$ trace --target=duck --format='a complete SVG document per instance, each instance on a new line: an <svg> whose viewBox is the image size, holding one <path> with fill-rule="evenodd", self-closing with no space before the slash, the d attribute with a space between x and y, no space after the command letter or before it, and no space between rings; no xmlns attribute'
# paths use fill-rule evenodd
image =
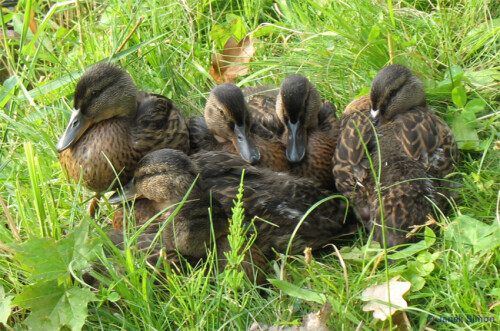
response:
<svg viewBox="0 0 500 331"><path fill-rule="evenodd" d="M351 200L358 216L373 233L372 240L384 244L388 247L399 246L414 241L417 237L407 238L411 227L425 224L428 216L433 213L435 207L443 210L451 193L451 184L443 179L454 171L454 166L458 160L458 149L452 132L443 120L427 108L425 88L421 80L405 66L396 64L384 67L375 75L369 94L354 100L344 110L341 121L341 131L335 153L333 173L337 189ZM377 187L375 177L378 178L380 191ZM386 228L382 228L382 214ZM372 170L369 157L374 165Z"/></svg>
<svg viewBox="0 0 500 331"><path fill-rule="evenodd" d="M251 130L254 124L248 104L242 91L239 87L231 83L225 83L217 86L211 91L204 110L204 117L196 117L188 119L191 145L191 154L201 151L222 150L232 152L238 155L249 164L269 168L275 171L288 171L289 165L286 159L284 146L278 139L274 139L269 135L265 138ZM268 129L261 127L263 131Z"/></svg>
<svg viewBox="0 0 500 331"><path fill-rule="evenodd" d="M84 186L92 191L101 192L111 189L117 185L115 172L121 182L126 183L132 176L137 163L147 152L167 147L178 149L185 152L189 152L189 134L185 120L173 101L163 96L138 90L131 76L123 70L110 62L100 62L89 68L77 83L74 98L74 109L66 129L56 145L60 163L67 171L70 177L77 181L82 177Z"/></svg>
<svg viewBox="0 0 500 331"><path fill-rule="evenodd" d="M333 166L332 161L340 131L340 124L335 114L335 107L329 102L322 100L319 92L306 76L295 74L285 78L281 84L276 103L276 114L285 128L281 139L286 146L286 157L291 165L291 173L295 175L312 177L322 183L326 188L335 189L335 183L332 172Z"/></svg>
<svg viewBox="0 0 500 331"><path fill-rule="evenodd" d="M207 257L207 251L215 240L220 271L226 267L225 253L231 249L227 238L228 232L228 217L226 211L216 199L212 198L207 186L199 176L200 172L195 164L182 151L171 149L161 149L146 154L138 163L133 177L123 188L116 191L108 200L112 205L135 199L133 208L125 211L123 206L118 208L113 217L113 228L108 232L108 236L114 244L120 247L123 243L123 228L127 227L126 213L135 213L135 227L139 228L149 221L152 222L138 236L136 249L148 252L148 261L155 266L163 249L169 263L178 263L181 258L193 264ZM265 279L263 272L267 262L255 247L246 253L242 268L251 280L263 283ZM169 224L162 230L163 223L172 218ZM154 241L161 229L161 240ZM256 268L254 263L261 267ZM182 203L181 208L177 208Z"/></svg>
<svg viewBox="0 0 500 331"><path fill-rule="evenodd" d="M345 234L354 219L347 209L347 203L341 196L335 197L331 190L323 188L319 182L311 178L295 176L284 172L276 172L269 169L251 165L233 153L225 151L210 151L193 154L189 157L198 167L201 171L201 177L210 188L214 198L218 200L228 215L234 206L233 200L237 195L241 180L243 183L243 204L245 211L245 222L250 224L253 219L256 236L255 244L267 258L275 257L275 252L295 254L302 252L307 247L317 250L332 242L337 238ZM305 217L311 207L323 199L327 199L313 210ZM304 216L303 224L299 225ZM291 248L287 249L290 241Z"/></svg>

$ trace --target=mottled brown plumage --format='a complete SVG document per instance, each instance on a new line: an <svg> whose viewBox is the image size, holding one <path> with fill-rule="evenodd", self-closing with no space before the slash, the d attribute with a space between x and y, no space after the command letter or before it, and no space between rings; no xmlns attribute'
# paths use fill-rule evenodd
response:
<svg viewBox="0 0 500 331"><path fill-rule="evenodd" d="M161 149L148 154L139 162L132 181L124 187L122 194L128 199L137 196L133 209L137 227L142 226L154 216L161 213L138 237L137 249L145 251L149 250L148 259L154 265L163 249L170 262L178 262L178 252L189 262L194 263L206 257L206 253L212 239L216 240L217 253L220 271L224 269L227 263L224 253L230 250L228 239L228 218L226 212L215 198L211 197L207 186L201 178L196 179L200 171L195 164L182 152L171 149ZM257 247L253 247L245 255L242 268L251 280L259 284L266 282L263 272L266 268L266 261ZM119 208L113 219L114 229L107 234L116 245L121 245L123 238L121 226L125 220L123 209ZM169 217L176 212L177 205L182 201L192 185L196 181L184 204L177 212L170 223L161 233L161 241L153 242L160 228ZM118 193L110 198L110 202L117 203L121 201Z"/></svg>
<svg viewBox="0 0 500 331"><path fill-rule="evenodd" d="M67 169L68 173L74 180L78 181L83 170L83 185L93 191L100 192L108 189L116 178L115 173L120 173L119 179L124 183L131 178L136 164L147 152L166 147L175 148L187 152L189 148L189 137L185 121L173 102L167 98L159 95L138 91L132 79L128 74L111 63L102 62L95 65L85 72L76 86L73 113L66 130L56 146L62 166Z"/></svg>
<svg viewBox="0 0 500 331"><path fill-rule="evenodd" d="M138 247L141 249L150 248L152 241L165 221L174 214L173 218L167 227L161 233L161 242L156 243L150 257L157 257L162 247L169 256L178 251L185 257L196 260L206 256L206 250L212 238L216 239L226 234L228 229L227 215L216 200L212 200L203 181L198 178L182 207L176 212L177 206L183 199L195 180L199 172L195 165L182 152L171 149L162 149L150 153L140 160L133 178L124 188L122 194L128 199L138 198L135 202L135 215L137 226L141 226L156 214L161 213L159 217L151 223L145 231L139 235L139 241L145 247ZM119 217L123 217L123 211L116 213L114 221L115 229L109 235L118 245L124 236L113 235L117 232L121 234L122 230L118 229L120 221ZM121 203L120 194L116 193L108 200L112 203ZM212 222L210 222L209 209L211 207Z"/></svg>
<svg viewBox="0 0 500 331"><path fill-rule="evenodd" d="M334 188L334 181L331 170L333 166L332 159L335 149L339 132L339 124L335 114L333 105L327 102L322 101L318 91L306 77L299 75L291 75L286 78L281 85L276 104L276 114L285 127L282 139L286 146L286 155L291 164L291 173L296 175L310 177L318 180L327 188Z"/></svg>
<svg viewBox="0 0 500 331"><path fill-rule="evenodd" d="M284 173L277 173L267 169L251 166L243 160L230 153L222 151L213 151L191 155L191 159L199 166L204 182L211 187L214 196L229 214L233 205L233 201L238 191L242 171L245 169L243 199L247 222L256 216L255 225L257 235L256 244L266 256L273 256L273 250L284 253L295 229L309 208L319 201L332 195L331 191L320 187L320 183L311 179L298 177ZM346 204L344 200L337 198L324 202L307 216L293 239L291 253L295 254L303 251L305 247L318 249L331 242L338 236L344 233L344 222L346 218ZM274 224L260 220L264 219Z"/></svg>
<svg viewBox="0 0 500 331"><path fill-rule="evenodd" d="M450 195L448 182L438 180L453 172L453 166L458 156L457 148L451 131L444 121L434 114L426 107L425 90L422 82L405 67L400 65L392 65L382 69L373 80L370 94L357 99L350 103L345 110L341 122L341 132L335 155L334 176L338 190L352 200L360 218L365 221L369 229L375 226L374 240L382 242L381 211L375 181L365 149L365 145L372 160L376 174L380 173L380 181L383 211L385 220L387 245L392 246L407 242L406 234L410 226L424 224L428 214L432 213L434 204L441 209L445 207L446 196Z"/></svg>
<svg viewBox="0 0 500 331"><path fill-rule="evenodd" d="M252 86L243 88L242 91L248 104L248 108L252 122L251 129L254 134L266 139L272 139L279 138L283 135L285 127L278 117L275 110L277 97L279 92L279 89L275 87L263 86Z"/></svg>

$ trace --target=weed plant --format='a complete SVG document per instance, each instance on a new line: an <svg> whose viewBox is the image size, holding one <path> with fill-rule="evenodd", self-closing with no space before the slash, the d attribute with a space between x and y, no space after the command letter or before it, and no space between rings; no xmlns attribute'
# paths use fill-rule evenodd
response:
<svg viewBox="0 0 500 331"><path fill-rule="evenodd" d="M0 19L0 203L0 329L76 329L130 330L211 329L245 330L255 321L269 325L301 323L302 318L328 300L334 309L326 325L335 330L371 330L395 325L394 321L379 322L363 309L362 290L399 275L413 284L405 311L413 329L464 330L500 330L500 256L498 249L500 242L500 120L500 4L490 0L375 1L277 0L208 1L204 0L168 1L42 1L20 0L14 8L3 7ZM456 191L448 209L437 215L438 228L425 230L425 239L395 254L366 244L369 234L361 232L335 254L328 251L307 259L303 256L283 256L271 263L270 286L259 287L232 271L217 275L215 255L195 266L185 265L182 274L164 265L149 266L143 254L113 249L105 235L113 209L104 203L94 220L87 216L86 207L93 194L67 178L58 161L55 146L70 116L74 86L85 69L100 61L113 61L129 72L141 89L170 97L186 116L201 114L208 94L215 83L209 72L213 55L230 36L240 39L249 32L257 39L256 52L248 65L249 74L236 80L239 86L278 85L288 74L299 73L309 77L325 98L335 103L339 115L351 99L366 93L377 70L390 63L405 64L425 82L429 106L450 125L458 141L461 160L455 171ZM92 289L81 281L91 261L99 261L107 271L100 286ZM463 317L459 322L441 323L430 319ZM391 254L392 264L378 263L384 253ZM244 211L236 206L235 215Z"/></svg>

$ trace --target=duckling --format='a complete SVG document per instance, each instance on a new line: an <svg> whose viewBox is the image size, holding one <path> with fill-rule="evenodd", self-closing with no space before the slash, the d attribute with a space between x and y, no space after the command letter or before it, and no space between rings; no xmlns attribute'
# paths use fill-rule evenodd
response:
<svg viewBox="0 0 500 331"><path fill-rule="evenodd" d="M74 109L67 127L56 146L62 166L67 169L70 177L78 181L83 170L83 183L88 189L98 192L107 190L116 179L115 172L119 174L119 179L125 183L131 178L136 164L147 152L166 147L174 148L187 152L189 148L189 135L185 121L174 103L167 98L160 95L138 91L132 79L127 73L111 63L102 62L93 66L85 72L77 84L75 92Z"/></svg>
<svg viewBox="0 0 500 331"><path fill-rule="evenodd" d="M368 229L374 228L373 240L382 242L381 213L383 212L386 228L386 243L388 247L407 243L406 233L410 226L424 224L428 214L432 213L434 207L445 208L446 197L450 195L449 186L446 181L440 180L452 172L458 155L457 147L452 132L445 122L426 108L425 86L407 67L400 65L390 65L380 70L373 81L369 95L356 99L347 106L341 119L341 132L335 154L333 174L339 191L351 199L360 218L365 221ZM374 166L375 174L380 173L380 200L364 143Z"/></svg>
<svg viewBox="0 0 500 331"><path fill-rule="evenodd" d="M161 225L174 213L173 220L161 233L162 243L158 242L149 258L157 258L161 248L164 247L168 256L174 256L176 251L192 261L198 260L206 256L206 250L212 238L216 240L220 237L227 234L228 228L227 215L216 200L212 200L203 181L197 177L199 171L183 152L171 149L161 149L145 155L138 163L133 178L123 189L122 193L126 199L130 200L137 196L135 203L135 209L137 226L141 226L157 214L162 213L144 232L139 235L138 248L142 249L149 248ZM115 229L108 234L115 244L120 244L123 239L122 231L120 227L123 215L123 210L115 214L114 225ZM180 210L175 214L176 204L180 203L196 179L196 183ZM113 204L122 202L120 195L117 191L108 201ZM209 207L212 215L212 223L209 217Z"/></svg>
<svg viewBox="0 0 500 331"><path fill-rule="evenodd" d="M189 157L201 168L201 175L205 183L210 186L214 196L221 204L227 213L231 213L234 198L238 192L242 171L245 170L243 200L247 221L256 217L254 225L258 234L255 243L267 258L273 256L274 250L285 254L289 242L295 229L310 207L319 201L332 195L330 190L322 188L320 183L309 178L297 177L283 172L279 173L265 168L254 167L235 155L224 151L197 152ZM307 247L318 249L331 242L338 236L344 233L344 227L351 219L346 210L346 202L342 199L331 199L318 206L305 219L293 239L291 253L296 254L303 251Z"/></svg>
<svg viewBox="0 0 500 331"><path fill-rule="evenodd" d="M301 75L295 74L288 77L282 82L276 104L276 114L285 127L282 140L286 145L286 157L292 165L291 170L292 174L311 177L318 180L327 188L334 188L334 179L332 173L333 164L332 159L336 146L339 129L339 124L332 104L322 101L319 92L307 78Z"/></svg>
<svg viewBox="0 0 500 331"><path fill-rule="evenodd" d="M188 124L193 147L190 152L213 150L223 150L238 153L242 159L249 163L272 169L276 171L286 171L289 167L284 154L284 147L278 139L266 139L252 132L252 122L249 109L241 89L235 85L226 83L216 86L211 92L205 108L204 120L198 117L190 119Z"/></svg>
<svg viewBox="0 0 500 331"><path fill-rule="evenodd" d="M144 251L152 249L148 256L149 262L155 266L162 248L165 248L168 261L174 263L179 261L178 252L190 263L195 263L206 256L206 249L212 239L216 239L218 265L220 272L226 268L227 262L225 255L231 248L227 237L228 231L228 216L217 200L211 197L207 186L201 178L197 178L199 171L196 165L182 152L171 149L161 149L148 154L139 161L133 178L124 188L122 193L127 200L136 196L133 210L137 227L141 226L159 213L161 213L138 238L137 248ZM245 254L241 267L250 280L258 285L266 282L265 273L268 262L256 246L252 246ZM119 207L113 218L113 230L109 231L108 235L115 245L121 245L123 241L124 209ZM192 185L196 182L183 205L174 217L173 221L161 233L162 243L158 242L151 248L159 228L176 210L176 205L182 201ZM108 199L110 203L121 203L121 199L118 192Z"/></svg>

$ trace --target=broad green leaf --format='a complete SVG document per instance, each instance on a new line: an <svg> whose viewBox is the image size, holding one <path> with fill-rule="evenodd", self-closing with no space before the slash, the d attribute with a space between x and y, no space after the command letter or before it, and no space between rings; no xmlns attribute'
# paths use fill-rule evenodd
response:
<svg viewBox="0 0 500 331"><path fill-rule="evenodd" d="M476 128L477 126L477 120L476 116L474 112L465 108L462 110L461 115L463 119L466 124L467 125L472 128Z"/></svg>
<svg viewBox="0 0 500 331"><path fill-rule="evenodd" d="M452 65L447 73L451 72L451 78L456 82L461 80L464 74L464 73L461 67L456 65Z"/></svg>
<svg viewBox="0 0 500 331"><path fill-rule="evenodd" d="M417 257L417 261L419 261L421 263L425 263L432 262L432 256L430 252L426 251L423 251L419 253Z"/></svg>
<svg viewBox="0 0 500 331"><path fill-rule="evenodd" d="M451 125L451 128L457 142L459 148L465 150L478 150L479 146L479 138L475 129L470 125L468 125L460 114L456 114L453 118Z"/></svg>
<svg viewBox="0 0 500 331"><path fill-rule="evenodd" d="M408 263L408 270L423 277L427 276L433 271L435 267L434 263L431 262L427 263L422 263L418 261L412 261Z"/></svg>
<svg viewBox="0 0 500 331"><path fill-rule="evenodd" d="M426 282L425 278L424 278L417 274L409 270L401 274L401 276L412 284L411 291L414 292L421 290L424 286Z"/></svg>
<svg viewBox="0 0 500 331"><path fill-rule="evenodd" d="M466 105L467 99L466 93L463 87L459 86L456 87L452 89L452 100L456 107L462 108Z"/></svg>
<svg viewBox="0 0 500 331"><path fill-rule="evenodd" d="M247 32L245 28L244 23L242 17L239 16L234 14L230 13L226 15L227 23L228 21L231 31L231 33L237 43L238 43L246 36Z"/></svg>
<svg viewBox="0 0 500 331"><path fill-rule="evenodd" d="M288 295L306 301L310 301L315 302L323 305L326 301L326 297L324 294L315 292L310 290L301 288L285 281L274 279L269 279L269 281L272 285L276 287Z"/></svg>
<svg viewBox="0 0 500 331"><path fill-rule="evenodd" d="M344 247L340 249L340 253L343 259L349 261L361 263L365 263L369 261L379 254L380 246L378 242L372 242L369 247L365 246L361 248L357 247Z"/></svg>
<svg viewBox="0 0 500 331"><path fill-rule="evenodd" d="M15 296L5 296L5 292L3 287L0 284L0 324L6 324L7 321L11 313L11 303L14 297Z"/></svg>
<svg viewBox="0 0 500 331"><path fill-rule="evenodd" d="M14 259L28 268L31 272L31 280L52 280L57 279L62 280L70 274L69 268L81 270L87 267L88 261L93 258L94 250L94 246L88 237L88 223L83 221L77 228L64 239L57 241L52 238L35 238L20 244L7 245L16 252Z"/></svg>
<svg viewBox="0 0 500 331"><path fill-rule="evenodd" d="M223 49L226 42L231 36L231 34L228 30L227 28L222 25L218 24L215 24L209 34L210 38L214 41L216 42L216 47L219 49Z"/></svg>
<svg viewBox="0 0 500 331"><path fill-rule="evenodd" d="M500 81L500 70L496 69L485 69L487 70L475 71L467 71L466 73L466 77L472 82L479 85L489 85L494 83Z"/></svg>
<svg viewBox="0 0 500 331"><path fill-rule="evenodd" d="M420 263L426 263L433 262L439 258L440 254L440 252L437 252L432 254L428 251L423 251L418 254L417 259Z"/></svg>
<svg viewBox="0 0 500 331"><path fill-rule="evenodd" d="M81 330L88 315L87 308L88 303L96 300L95 295L88 289L84 289L77 287L66 289L64 285L57 285L57 281L39 282L33 285L24 286L22 293L16 296L14 300L14 304L30 310L30 314L23 323L33 330L59 330L64 326L68 327L72 330Z"/></svg>
<svg viewBox="0 0 500 331"><path fill-rule="evenodd" d="M461 215L453 219L453 222L449 225L447 230L445 233L445 239L451 242L457 246L469 245L476 251L490 249L494 249L500 246L500 229L497 223L493 223L489 225L474 218L466 215Z"/></svg>
<svg viewBox="0 0 500 331"><path fill-rule="evenodd" d="M465 105L465 110L468 111L472 112L476 114L480 112L485 108L486 104L486 102L485 101L481 99L476 98L471 100Z"/></svg>
<svg viewBox="0 0 500 331"><path fill-rule="evenodd" d="M433 230L429 227L425 227L424 233L424 237L427 248L428 247L432 246L435 242L436 240L436 236Z"/></svg>
<svg viewBox="0 0 500 331"><path fill-rule="evenodd" d="M120 295L116 292L111 292L106 298L107 300L111 302L115 302L119 300L120 300Z"/></svg>
<svg viewBox="0 0 500 331"><path fill-rule="evenodd" d="M480 239L479 240L475 246L475 250L480 250L495 249L500 246L500 226L497 225L499 224L495 222L490 225L490 229L487 231L491 231L491 235L488 235L484 236Z"/></svg>
<svg viewBox="0 0 500 331"><path fill-rule="evenodd" d="M426 237L426 239L410 245L399 251L395 253L388 255L388 258L393 260L404 259L414 255L423 250L429 248L427 247L431 246L426 243L427 239Z"/></svg>
<svg viewBox="0 0 500 331"><path fill-rule="evenodd" d="M376 25L374 25L371 30L369 34L367 42L368 41L370 43L374 41L379 37L380 33L380 28Z"/></svg>

